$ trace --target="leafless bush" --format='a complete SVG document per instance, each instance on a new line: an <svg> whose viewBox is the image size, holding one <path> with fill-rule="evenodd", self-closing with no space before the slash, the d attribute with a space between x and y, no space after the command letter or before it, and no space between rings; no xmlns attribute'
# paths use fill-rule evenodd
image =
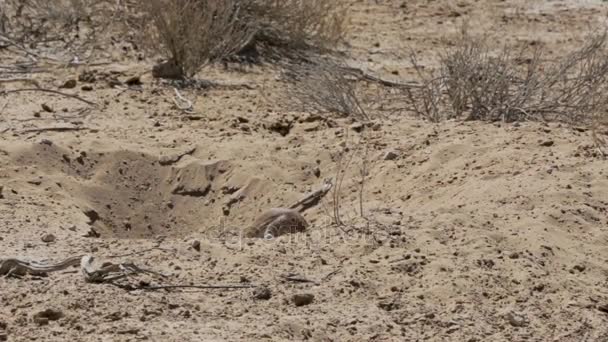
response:
<svg viewBox="0 0 608 342"><path fill-rule="evenodd" d="M311 50L324 51L333 50L336 43L343 39L346 29L347 19L345 2L341 0L330 1L322 0L245 0L249 19L256 27L256 32L247 48L260 48L266 50L267 54L283 56L292 56L300 51L307 51Z"/></svg>
<svg viewBox="0 0 608 342"><path fill-rule="evenodd" d="M77 56L81 59L86 53L99 48L99 39L101 34L105 32L108 27L114 27L116 23L121 17L121 9L116 0L57 0L53 1L41 0L0 0L0 46L15 48L29 57L35 59L42 56L50 60L61 61L66 63Z"/></svg>
<svg viewBox="0 0 608 342"><path fill-rule="evenodd" d="M598 113L608 109L608 57L607 34L591 36L583 47L555 61L544 60L542 49L524 50L512 53L518 49L508 46L496 52L482 39L475 39L465 34L454 48L441 55L438 77L420 77L423 81L423 87L415 93L409 92L409 100L418 112L434 122L450 118L464 118L472 120L499 121L538 120L556 120L570 122L589 122Z"/></svg>
<svg viewBox="0 0 608 342"><path fill-rule="evenodd" d="M178 68L177 72L184 76L190 77L200 70L204 65L212 61L221 59L239 51L251 37L252 32L251 27L244 18L244 14L241 10L241 1L237 0L214 1L206 0L140 0L141 7L147 15L147 19L151 20L153 24L153 29L150 33L150 46L167 55L168 59Z"/></svg>
<svg viewBox="0 0 608 342"><path fill-rule="evenodd" d="M308 111L330 113L336 113L352 117L358 120L369 120L368 114L360 100L355 82L347 77L344 68L340 63L327 59L315 59L303 64L288 64L285 68L284 76L287 81L287 100L291 103L297 103L302 111Z"/></svg>
<svg viewBox="0 0 608 342"><path fill-rule="evenodd" d="M0 2L0 33L9 37L15 41L27 43L31 43L43 39L47 39L49 34L56 33L62 29L76 25L79 21L88 19L91 13L95 8L95 1L85 0L59 0L55 1L35 0L5 0Z"/></svg>
<svg viewBox="0 0 608 342"><path fill-rule="evenodd" d="M424 70L419 64L415 54L413 52L410 56L410 60L421 83L419 87L411 87L403 88L403 92L407 95L407 98L411 105L413 110L418 116L434 122L440 122L443 118L444 107L442 102L444 101L443 92L444 85L443 78L439 77L436 72Z"/></svg>

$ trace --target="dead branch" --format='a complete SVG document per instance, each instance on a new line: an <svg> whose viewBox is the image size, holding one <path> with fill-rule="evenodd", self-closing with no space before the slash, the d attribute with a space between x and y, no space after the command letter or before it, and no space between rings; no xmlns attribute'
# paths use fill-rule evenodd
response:
<svg viewBox="0 0 608 342"><path fill-rule="evenodd" d="M289 274L285 275L280 275L280 279L281 278L287 281L302 283L311 283L317 285L319 285L319 283L313 280L308 279L302 276L295 274Z"/></svg>
<svg viewBox="0 0 608 342"><path fill-rule="evenodd" d="M88 100L85 99L77 95L69 94L54 90L49 89L37 88L28 88L24 89L20 89L6 90L0 92L0 95L5 95L13 93L26 92L34 91L43 92L59 95L70 98L76 99L80 101L93 106L97 106L97 104Z"/></svg>
<svg viewBox="0 0 608 342"><path fill-rule="evenodd" d="M319 202L331 189L333 186L333 178L326 178L321 188L305 196L305 197L291 205L289 208L294 209L302 205L302 208L298 211L302 212Z"/></svg>
<svg viewBox="0 0 608 342"><path fill-rule="evenodd" d="M359 79L379 84L386 87L403 88L419 88L422 86L418 83L413 82L409 83L402 83L390 81L377 77L365 72L361 69L357 68L344 66L340 68L345 72L351 74Z"/></svg>
<svg viewBox="0 0 608 342"><path fill-rule="evenodd" d="M140 255L151 251L158 250L166 252L170 252L175 253L176 251L177 250L158 247L154 247L146 249L143 250L125 254L119 255L112 255L104 257L106 258L119 258L132 256L136 255Z"/></svg>
<svg viewBox="0 0 608 342"><path fill-rule="evenodd" d="M183 288L206 289L236 289L251 288L255 288L258 286L249 284L251 285L171 285L149 286L143 286L136 289L145 290L151 290L170 289Z"/></svg>
<svg viewBox="0 0 608 342"><path fill-rule="evenodd" d="M37 80L29 78L12 78L8 79L0 79L0 83L4 83L21 82L30 83L34 85L35 87L40 88L40 85Z"/></svg>
<svg viewBox="0 0 608 342"><path fill-rule="evenodd" d="M47 127L43 128L38 128L28 129L18 132L21 134L31 133L48 132L48 131L55 132L63 132L74 131L89 130L94 131L94 129L92 129L85 127Z"/></svg>

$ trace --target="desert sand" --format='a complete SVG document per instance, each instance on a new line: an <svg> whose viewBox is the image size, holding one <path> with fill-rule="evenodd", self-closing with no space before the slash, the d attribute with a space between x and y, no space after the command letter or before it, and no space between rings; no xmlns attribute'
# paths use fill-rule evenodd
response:
<svg viewBox="0 0 608 342"><path fill-rule="evenodd" d="M84 282L76 268L40 276L0 277L0 341L429 341L608 341L608 164L596 154L588 128L541 122L495 123L452 121L435 124L399 112L377 118L363 128L351 119L303 112L279 99L284 87L271 67L259 66L240 68L209 66L198 77L227 85L244 84L249 87L185 88L180 94L194 103L190 114L175 107L173 87L151 77L151 60L137 61L130 50L109 47L112 62L92 67L49 68L31 76L43 87L75 94L97 105L41 92L12 93L0 97L0 258L59 261L74 255L88 254L114 262L129 262L168 275L163 279L145 275L123 279L118 284L251 285L257 288L211 289L180 288L151 291ZM485 33L504 43L543 44L556 56L581 42L586 33L606 22L607 6L601 1L525 1L521 0L457 1L365 1L353 1L347 48L351 64L385 79L409 81L414 73L406 56L409 48L419 52L422 65L433 68L437 54L466 21L473 33ZM305 233L285 235L269 241L240 235L264 210L291 204L339 173L339 155L347 149L355 155L344 171L339 197L342 226L333 224L335 202L331 193L303 214L310 225ZM50 309L61 314L42 324L33 319L37 313ZM1 51L4 65L14 63L17 57ZM0 84L4 90L28 87L18 83ZM67 80L78 80L75 89L60 89ZM138 75L142 84L125 85L125 81ZM360 146L361 134L367 134L367 146ZM361 191L363 159L367 171Z"/></svg>

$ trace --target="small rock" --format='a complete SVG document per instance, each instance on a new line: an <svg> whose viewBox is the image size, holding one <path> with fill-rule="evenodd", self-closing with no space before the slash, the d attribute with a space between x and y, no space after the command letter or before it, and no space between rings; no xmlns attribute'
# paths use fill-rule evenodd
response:
<svg viewBox="0 0 608 342"><path fill-rule="evenodd" d="M200 251L201 247L200 241L198 240L194 240L191 242L191 246L194 250L199 251Z"/></svg>
<svg viewBox="0 0 608 342"><path fill-rule="evenodd" d="M54 321L58 320L64 316L63 312L53 309L47 309L36 313L33 317L33 321L38 324L41 325L47 325L50 321Z"/></svg>
<svg viewBox="0 0 608 342"><path fill-rule="evenodd" d="M49 234L44 234L41 239L43 242L47 243L51 243L55 241L56 239L56 238L53 234L47 233Z"/></svg>
<svg viewBox="0 0 608 342"><path fill-rule="evenodd" d="M586 268L586 266L582 265L575 265L574 267L573 265L573 270L580 272L584 272Z"/></svg>
<svg viewBox="0 0 608 342"><path fill-rule="evenodd" d="M266 287L257 287L253 292L253 296L255 299L262 300L268 300L272 297L272 293L270 289Z"/></svg>
<svg viewBox="0 0 608 342"><path fill-rule="evenodd" d="M40 142L40 144L46 145L48 146L52 146L53 144L54 143L50 140L46 139L42 139Z"/></svg>
<svg viewBox="0 0 608 342"><path fill-rule="evenodd" d="M321 171L319 167L315 167L313 170L313 173L315 177L319 178L321 175Z"/></svg>
<svg viewBox="0 0 608 342"><path fill-rule="evenodd" d="M550 140L546 140L548 141L542 141L540 145L544 147L549 147L554 145L554 141Z"/></svg>
<svg viewBox="0 0 608 342"><path fill-rule="evenodd" d="M527 324L527 320L525 316L513 312L509 313L508 313L506 317L510 325L514 326L515 327L522 327L526 325Z"/></svg>
<svg viewBox="0 0 608 342"><path fill-rule="evenodd" d="M141 85L142 83L140 77L141 76L133 76L126 80L125 83L126 84L130 86Z"/></svg>
<svg viewBox="0 0 608 342"><path fill-rule="evenodd" d="M8 334L5 332L0 330L0 341L8 341Z"/></svg>
<svg viewBox="0 0 608 342"><path fill-rule="evenodd" d="M314 295L312 294L307 293L305 294L295 294L292 298L293 301L296 306L303 306L308 305L312 303L314 299Z"/></svg>
<svg viewBox="0 0 608 342"><path fill-rule="evenodd" d="M362 123L358 122L353 124L349 127L354 131L359 133L359 132L363 131L364 127L365 127Z"/></svg>
<svg viewBox="0 0 608 342"><path fill-rule="evenodd" d="M383 158L385 160L393 160L397 159L399 155L394 151L387 151Z"/></svg>
<svg viewBox="0 0 608 342"><path fill-rule="evenodd" d="M53 109L48 105L44 103L41 106L42 109L47 112L52 113L54 112L54 109Z"/></svg>
<svg viewBox="0 0 608 342"><path fill-rule="evenodd" d="M81 90L86 91L92 91L93 89L94 88L90 85L85 85L81 87Z"/></svg>
<svg viewBox="0 0 608 342"><path fill-rule="evenodd" d="M596 308L600 311L606 314L608 314L608 304L602 304L604 305L600 305Z"/></svg>
<svg viewBox="0 0 608 342"><path fill-rule="evenodd" d="M71 80L68 80L62 85L58 88L68 89L72 89L76 87L77 83L78 82L74 79L69 79Z"/></svg>
<svg viewBox="0 0 608 342"><path fill-rule="evenodd" d="M0 199L4 199L3 190L4 190L3 186L0 185Z"/></svg>

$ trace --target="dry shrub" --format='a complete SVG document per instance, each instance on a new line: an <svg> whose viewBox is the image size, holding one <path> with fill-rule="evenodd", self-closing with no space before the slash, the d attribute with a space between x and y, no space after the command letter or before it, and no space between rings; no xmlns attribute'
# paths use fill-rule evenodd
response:
<svg viewBox="0 0 608 342"><path fill-rule="evenodd" d="M518 49L511 47L506 47L496 52L490 48L486 40L474 38L464 34L456 46L440 56L440 69L434 74L420 74L423 81L422 87L409 92L409 101L417 113L433 121L455 118L490 121L548 120L578 123L585 122L589 123L608 108L608 57L607 34L593 35L587 40L583 47L555 61L545 60L543 50L538 48L532 50L524 49L514 53Z"/></svg>
<svg viewBox="0 0 608 342"><path fill-rule="evenodd" d="M80 22L90 21L94 13L105 12L112 0L99 1L93 0L57 0L53 1L41 0L0 0L0 33L5 36L17 42L30 44L66 39L62 35L75 29Z"/></svg>
<svg viewBox="0 0 608 342"><path fill-rule="evenodd" d="M157 51L165 54L183 76L191 77L209 62L242 57L271 60L284 57L296 57L311 52L323 52L333 48L334 44L343 37L346 18L343 12L345 8L340 1L302 0L232 0L222 1L200 0L139 0L140 8L144 11L146 19L152 22L153 29L149 32L147 45Z"/></svg>
<svg viewBox="0 0 608 342"><path fill-rule="evenodd" d="M302 111L307 111L327 113L336 113L352 117L358 120L369 120L368 114L360 100L355 82L347 76L348 74L344 72L345 68L341 63L328 59L317 58L304 63L286 65L283 75L287 85L286 102L291 103L297 103Z"/></svg>
<svg viewBox="0 0 608 342"><path fill-rule="evenodd" d="M345 2L341 0L330 1L322 0L245 0L249 19L256 28L255 34L247 47L264 50L265 57L292 57L303 51L313 51L322 52L333 50L336 44L344 38L347 22L347 8Z"/></svg>
<svg viewBox="0 0 608 342"><path fill-rule="evenodd" d="M154 49L167 54L171 63L175 65L180 76L191 77L209 62L221 59L237 52L249 41L253 32L252 27L247 21L241 7L241 1L237 0L209 1L205 0L140 0L141 9L145 10L146 18L153 23L153 29L148 32L150 40L148 45Z"/></svg>
<svg viewBox="0 0 608 342"><path fill-rule="evenodd" d="M76 56L86 59L95 49L102 50L100 46L102 42L101 35L106 32L108 27L113 27L123 18L120 14L122 10L115 0L0 0L0 44L10 47L14 47L31 58L43 57L51 60L67 62Z"/></svg>

